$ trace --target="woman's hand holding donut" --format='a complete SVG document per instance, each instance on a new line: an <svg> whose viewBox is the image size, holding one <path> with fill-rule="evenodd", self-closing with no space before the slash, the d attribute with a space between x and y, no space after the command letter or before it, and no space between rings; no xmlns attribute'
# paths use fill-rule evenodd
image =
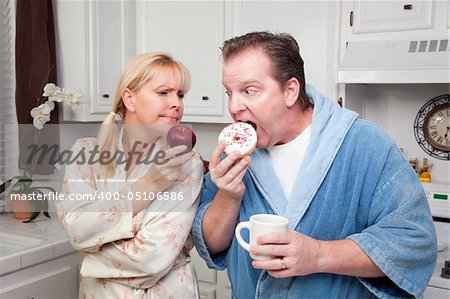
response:
<svg viewBox="0 0 450 299"><path fill-rule="evenodd" d="M250 164L250 158L248 155L240 160L241 154L237 151L230 153L225 159L221 160L220 155L224 152L226 145L220 142L213 152L209 166L212 180L221 191L225 193L228 197L239 200L242 198L245 190L245 186L242 180Z"/></svg>

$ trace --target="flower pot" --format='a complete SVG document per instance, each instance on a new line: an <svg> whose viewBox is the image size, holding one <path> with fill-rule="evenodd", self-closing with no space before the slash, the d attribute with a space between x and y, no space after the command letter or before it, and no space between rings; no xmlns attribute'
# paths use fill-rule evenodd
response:
<svg viewBox="0 0 450 299"><path fill-rule="evenodd" d="M11 210L13 213L14 218L20 220L28 220L31 216L33 213L34 208L32 200L27 200L25 195L24 194L16 193L11 193L10 196L10 202Z"/></svg>

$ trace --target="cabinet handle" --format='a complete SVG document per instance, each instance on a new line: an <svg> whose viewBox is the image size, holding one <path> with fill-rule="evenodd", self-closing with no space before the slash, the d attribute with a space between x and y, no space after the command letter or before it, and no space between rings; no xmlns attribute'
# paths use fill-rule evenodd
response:
<svg viewBox="0 0 450 299"><path fill-rule="evenodd" d="M407 4L403 6L403 9L406 10L411 10L413 8L412 4Z"/></svg>
<svg viewBox="0 0 450 299"><path fill-rule="evenodd" d="M205 101L209 100L209 97L207 96L202 96L202 100Z"/></svg>
<svg viewBox="0 0 450 299"><path fill-rule="evenodd" d="M353 25L353 16L354 14L352 10L350 13L349 20L349 24L351 28Z"/></svg>
<svg viewBox="0 0 450 299"><path fill-rule="evenodd" d="M109 94L103 94L102 97L105 98L109 98Z"/></svg>
<svg viewBox="0 0 450 299"><path fill-rule="evenodd" d="M340 96L337 102L341 108L343 105L343 98L341 97Z"/></svg>

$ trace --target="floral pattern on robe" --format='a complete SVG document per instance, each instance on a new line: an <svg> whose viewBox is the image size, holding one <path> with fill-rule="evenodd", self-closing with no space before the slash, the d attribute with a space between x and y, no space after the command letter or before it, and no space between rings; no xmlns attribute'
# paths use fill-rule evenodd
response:
<svg viewBox="0 0 450 299"><path fill-rule="evenodd" d="M197 153L191 161L183 166L183 180L175 184L165 191L183 195L181 200L155 200L145 209L135 215L132 212L132 204L128 197L132 183L143 176L152 165L138 164L127 179L125 165L119 164L114 175L106 180L101 180L96 174L93 165L79 165L75 163L66 166L66 172L62 187L66 200L56 204L59 218L74 248L84 253L82 265L79 298L194 298L196 291L193 271L191 267L189 253L193 246L190 231L198 203L198 197L203 177L203 165ZM72 149L72 153L79 153L83 148L86 153L95 147L95 138L86 138L77 140ZM112 199L116 195L117 200L99 200L99 196L94 200L67 200L71 194L102 194L104 199L107 192ZM157 145L159 149L167 147L165 141L158 141ZM117 148L123 150L120 143Z"/></svg>

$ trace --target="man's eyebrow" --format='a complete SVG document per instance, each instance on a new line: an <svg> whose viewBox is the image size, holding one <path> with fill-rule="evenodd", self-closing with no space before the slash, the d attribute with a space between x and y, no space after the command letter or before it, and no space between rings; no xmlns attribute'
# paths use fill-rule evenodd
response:
<svg viewBox="0 0 450 299"><path fill-rule="evenodd" d="M245 81L243 81L242 80L241 85L248 85L258 83L258 81L256 80L249 80Z"/></svg>
<svg viewBox="0 0 450 299"><path fill-rule="evenodd" d="M236 84L239 86L244 86L254 84L258 84L260 83L256 80L247 80L245 81L241 81ZM222 84L226 89L227 87L225 83L226 82L222 82Z"/></svg>

